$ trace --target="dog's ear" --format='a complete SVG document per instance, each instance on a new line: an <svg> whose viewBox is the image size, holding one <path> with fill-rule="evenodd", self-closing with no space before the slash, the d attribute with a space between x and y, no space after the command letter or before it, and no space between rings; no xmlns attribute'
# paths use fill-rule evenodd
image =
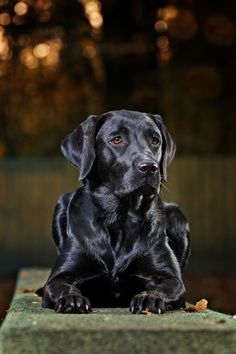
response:
<svg viewBox="0 0 236 354"><path fill-rule="evenodd" d="M88 174L90 172L96 156L95 153L95 140L97 124L99 120L98 116L91 115L82 123L71 133L66 136L61 145L61 150L64 156L75 166L79 169L80 173L80 180L83 180Z"/></svg>
<svg viewBox="0 0 236 354"><path fill-rule="evenodd" d="M165 182L167 179L167 168L169 164L170 164L174 157L176 149L176 146L171 136L163 122L163 121L160 115L154 115L154 120L161 132L163 141L162 146L162 155L160 163L160 169L161 177Z"/></svg>

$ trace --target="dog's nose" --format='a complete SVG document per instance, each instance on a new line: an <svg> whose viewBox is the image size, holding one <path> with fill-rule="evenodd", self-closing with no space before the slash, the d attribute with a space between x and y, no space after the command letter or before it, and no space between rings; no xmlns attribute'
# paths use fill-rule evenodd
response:
<svg viewBox="0 0 236 354"><path fill-rule="evenodd" d="M144 161L146 162L139 163L138 166L137 165L139 171L144 174L151 173L155 173L158 169L158 168L157 164L150 161Z"/></svg>

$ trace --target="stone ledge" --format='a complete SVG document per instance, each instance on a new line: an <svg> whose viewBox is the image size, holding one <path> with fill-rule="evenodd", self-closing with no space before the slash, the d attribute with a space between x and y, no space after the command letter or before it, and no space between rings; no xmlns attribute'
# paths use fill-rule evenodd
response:
<svg viewBox="0 0 236 354"><path fill-rule="evenodd" d="M127 309L96 309L90 314L58 314L49 309L41 309L41 299L34 294L33 290L41 286L47 278L49 269L22 269L19 274L15 294L7 316L0 330L0 346L2 354L57 354L63 353L94 354L109 353L116 354L121 353L127 354L138 353L142 354L173 353L187 354L192 353L236 353L236 320L230 316L209 310L197 313L190 313L181 311L170 311L163 315L131 315Z"/></svg>

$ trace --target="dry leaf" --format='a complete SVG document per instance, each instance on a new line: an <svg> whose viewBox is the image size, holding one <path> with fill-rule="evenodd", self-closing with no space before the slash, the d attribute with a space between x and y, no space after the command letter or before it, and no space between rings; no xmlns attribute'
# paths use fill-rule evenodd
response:
<svg viewBox="0 0 236 354"><path fill-rule="evenodd" d="M147 315L153 315L155 314L149 311L144 310L140 312L142 313L140 314Z"/></svg>
<svg viewBox="0 0 236 354"><path fill-rule="evenodd" d="M214 322L217 324L221 324L226 322L226 320L224 319L219 319Z"/></svg>
<svg viewBox="0 0 236 354"><path fill-rule="evenodd" d="M206 299L202 299L196 303L195 307L197 311L202 311L207 309L207 307L208 301Z"/></svg>
<svg viewBox="0 0 236 354"><path fill-rule="evenodd" d="M206 299L202 299L195 304L197 305L190 306L186 308L181 309L187 312L197 312L206 310L207 308L208 301Z"/></svg>
<svg viewBox="0 0 236 354"><path fill-rule="evenodd" d="M21 277L23 277L24 278L29 276L29 273L26 271L22 271L21 273Z"/></svg>
<svg viewBox="0 0 236 354"><path fill-rule="evenodd" d="M30 293L35 292L35 289L31 288L19 288L18 287L17 292L24 293Z"/></svg>

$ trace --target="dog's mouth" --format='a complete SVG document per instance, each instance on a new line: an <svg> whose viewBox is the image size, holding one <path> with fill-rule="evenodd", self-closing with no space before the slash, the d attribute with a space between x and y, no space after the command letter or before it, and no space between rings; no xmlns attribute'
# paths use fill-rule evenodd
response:
<svg viewBox="0 0 236 354"><path fill-rule="evenodd" d="M132 190L131 188L124 190L119 191L118 194L119 195L124 197L127 196L134 197L138 197L142 196L146 199L148 199L154 197L154 196L159 194L160 189L159 184L157 187L155 184L151 183L142 183L142 184L134 186L133 186Z"/></svg>
<svg viewBox="0 0 236 354"><path fill-rule="evenodd" d="M136 193L141 196L141 195L145 197L150 197L157 194L158 192L157 188L150 184L146 184L144 185L143 185L139 187L135 190L134 189L134 193Z"/></svg>
<svg viewBox="0 0 236 354"><path fill-rule="evenodd" d="M127 183L121 183L117 185L116 186L115 184L113 189L115 193L118 197L124 197L129 195L133 195L146 197L149 198L150 196L159 194L160 190L160 179L158 178L154 178L151 176L145 176L145 178L134 178L136 179L131 182Z"/></svg>
<svg viewBox="0 0 236 354"><path fill-rule="evenodd" d="M155 195L159 193L160 189L160 182L159 178L153 178L153 177L148 175L143 179L139 181L141 182L137 185L136 190L139 193L145 197L148 197L154 194Z"/></svg>

